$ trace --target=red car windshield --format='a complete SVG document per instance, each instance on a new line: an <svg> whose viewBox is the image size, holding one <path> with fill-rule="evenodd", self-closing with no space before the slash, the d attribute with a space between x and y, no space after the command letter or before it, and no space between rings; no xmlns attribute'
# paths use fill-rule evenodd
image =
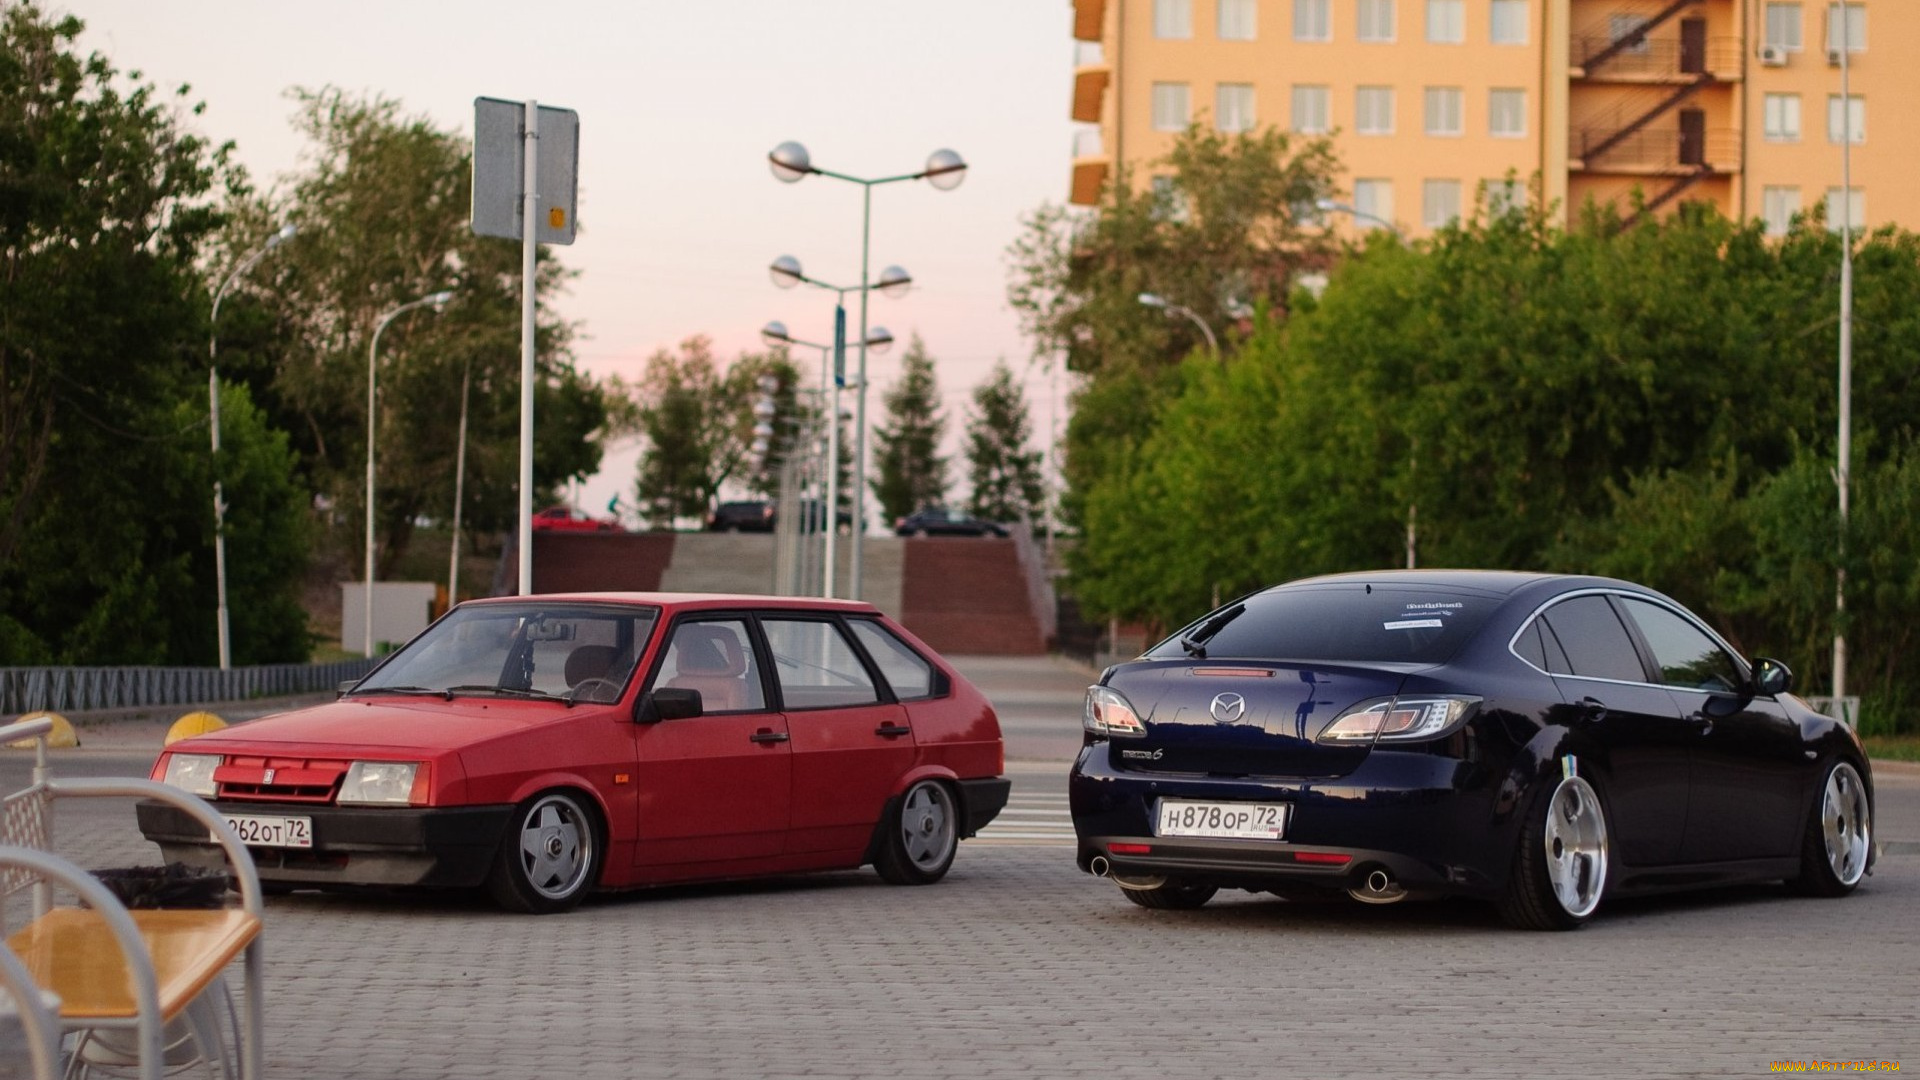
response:
<svg viewBox="0 0 1920 1080"><path fill-rule="evenodd" d="M485 604L460 607L408 644L350 692L356 696L383 692L410 694L544 696L576 702L612 703L622 695L659 615L657 608L613 605L533 603Z"/></svg>

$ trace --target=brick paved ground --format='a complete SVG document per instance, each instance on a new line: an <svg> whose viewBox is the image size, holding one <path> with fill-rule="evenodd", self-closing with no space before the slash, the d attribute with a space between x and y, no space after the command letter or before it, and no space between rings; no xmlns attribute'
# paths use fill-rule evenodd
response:
<svg viewBox="0 0 1920 1080"><path fill-rule="evenodd" d="M1192 913L1145 912L1073 868L1070 850L1046 838L967 843L949 879L929 889L889 888L869 872L599 898L567 917L505 916L475 897L289 896L268 902L269 1075L282 1078L849 1077L1155 1077L1758 1076L1776 1059L1890 1059L1920 1069L1920 768L1880 771L1880 834L1893 852L1859 894L1841 901L1797 900L1772 887L1608 905L1593 926L1574 934L1519 934L1474 904L1306 907L1239 894ZM123 805L64 816L60 847L89 866L152 862ZM1016 801L1044 831L1065 765L1016 764ZM59 758L66 775L142 772L151 751L88 749ZM1032 688L1035 745L1057 738L1038 724L1071 675L1045 674ZM24 754L0 754L0 791L24 782Z"/></svg>
<svg viewBox="0 0 1920 1080"><path fill-rule="evenodd" d="M923 890L886 887L869 872L600 898L567 917L504 916L475 898L294 896L270 900L268 984L271 1075L307 1078L645 1077L1498 1076L1753 1076L1777 1058L1920 1060L1920 855L1890 856L1864 890L1841 902L1792 899L1774 887L1613 905L1586 931L1561 935L1509 932L1484 909L1464 903L1389 908L1305 907L1239 895L1195 913L1153 913L1127 905L1114 888L1077 873L1063 847L967 845L946 882ZM99 815L68 829L63 846L94 866L152 857ZM1920 781L1906 779L1882 798L1920 799Z"/></svg>

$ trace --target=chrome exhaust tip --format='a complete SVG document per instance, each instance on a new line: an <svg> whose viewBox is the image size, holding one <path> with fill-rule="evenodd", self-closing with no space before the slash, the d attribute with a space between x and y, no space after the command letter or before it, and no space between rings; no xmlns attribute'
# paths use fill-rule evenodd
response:
<svg viewBox="0 0 1920 1080"><path fill-rule="evenodd" d="M1090 860L1089 869L1094 876L1102 878L1108 877L1111 869L1109 860L1104 856L1095 856Z"/></svg>
<svg viewBox="0 0 1920 1080"><path fill-rule="evenodd" d="M1371 904L1393 904L1406 899L1409 894L1408 890L1395 881L1391 874L1383 868L1376 868L1367 874L1361 887L1349 888L1348 895L1358 901Z"/></svg>

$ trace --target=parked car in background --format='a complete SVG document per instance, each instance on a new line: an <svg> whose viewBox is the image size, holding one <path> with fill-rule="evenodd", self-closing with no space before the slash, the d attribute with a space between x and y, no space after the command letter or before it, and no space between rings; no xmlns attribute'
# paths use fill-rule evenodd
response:
<svg viewBox="0 0 1920 1080"><path fill-rule="evenodd" d="M989 536L1003 538L1011 535L1006 527L998 523L976 519L944 507L925 507L907 517L898 520L895 524L895 534L901 536Z"/></svg>
<svg viewBox="0 0 1920 1080"><path fill-rule="evenodd" d="M771 532L774 527L775 507L770 500L742 500L719 503L707 520L706 527L707 531L728 532Z"/></svg>
<svg viewBox="0 0 1920 1080"><path fill-rule="evenodd" d="M265 718L171 745L156 761L151 776L209 799L248 843L265 883L293 888L482 885L505 908L538 913L568 910L589 891L872 866L891 884L928 885L946 875L959 844L998 815L1008 796L1000 728L987 699L924 643L867 603L775 597L618 593L479 599L456 607L331 703ZM137 807L140 828L171 860L218 868L224 859L203 825L158 802Z"/></svg>
<svg viewBox="0 0 1920 1080"><path fill-rule="evenodd" d="M1518 573L1402 571L1325 576L1267 589L1201 618L1135 660L1109 668L1085 699L1085 744L1069 780L1080 867L1117 883L1131 902L1150 908L1198 908L1222 888L1351 898L1376 905L1451 893L1490 900L1518 927L1565 930L1583 925L1611 895L1778 880L1807 895L1844 896L1873 868L1872 771L1855 733L1791 695L1792 673L1777 660L1748 661L1684 607L1653 590L1615 579Z"/></svg>
<svg viewBox="0 0 1920 1080"><path fill-rule="evenodd" d="M574 531L625 531L617 521L595 518L566 506L553 506L538 512L533 517L532 526L533 530Z"/></svg>
<svg viewBox="0 0 1920 1080"><path fill-rule="evenodd" d="M824 500L808 499L801 502L803 528L810 532L818 532L823 531L824 516ZM851 534L852 516L848 510L842 509L835 515L837 531L842 535ZM775 521L777 526L778 515L776 507Z"/></svg>

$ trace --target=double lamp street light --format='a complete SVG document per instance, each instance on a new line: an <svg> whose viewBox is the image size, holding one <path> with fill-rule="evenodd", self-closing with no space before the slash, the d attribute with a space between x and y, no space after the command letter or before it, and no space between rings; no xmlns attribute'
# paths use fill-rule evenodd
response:
<svg viewBox="0 0 1920 1080"><path fill-rule="evenodd" d="M862 293L862 334L860 345L862 359L857 384L860 402L864 405L866 382L864 357L868 349L882 354L894 339L883 327L867 328L865 316L865 285L838 286L806 276L797 258L783 254L769 266L769 276L775 285L786 290L804 283L836 294L833 343L815 346L823 349L823 393L831 396L831 415L837 418L840 410L840 390L845 387L845 299L848 292ZM838 485L839 423L829 424L826 505L837 515ZM886 267L872 287L891 298L903 297L913 284L910 274L897 264ZM835 577L837 573L836 527L827 529L823 596L831 599L835 594ZM784 326L776 321L762 331L763 338L771 344L784 343L814 345L786 337ZM860 522L865 507L861 496L863 469L856 463L853 520ZM858 597L860 576L858 529L856 524L851 594ZM862 407L856 438L856 460L864 462L864 411ZM832 356L830 373L827 369L827 356Z"/></svg>
<svg viewBox="0 0 1920 1080"><path fill-rule="evenodd" d="M853 467L852 547L849 596L860 600L863 582L862 552L865 520L867 357L869 341L867 294L874 285L869 270L872 189L880 185L911 180L925 180L937 190L950 191L962 184L968 166L958 153L948 149L936 150L928 159L923 170L913 173L867 179L815 167L804 145L791 141L782 143L767 155L773 176L784 183L794 183L816 174L860 185L863 191L863 207L860 284L838 292L859 291L860 297L855 443ZM827 594L831 595L832 566L829 562ZM803 281L796 263L793 284ZM837 461L829 464L829 475L837 475ZM904 289L906 281L895 282ZM829 538L837 531L829 528Z"/></svg>

